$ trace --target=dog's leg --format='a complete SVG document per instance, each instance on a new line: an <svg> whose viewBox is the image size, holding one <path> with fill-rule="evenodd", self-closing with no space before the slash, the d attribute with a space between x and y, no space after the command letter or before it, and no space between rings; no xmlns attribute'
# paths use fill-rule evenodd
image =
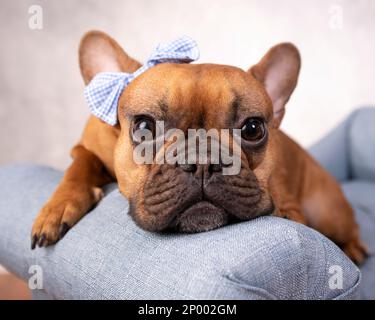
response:
<svg viewBox="0 0 375 320"><path fill-rule="evenodd" d="M361 241L360 236L359 228L354 218L354 213L350 206L346 204L346 200L343 198L342 202L337 205L333 205L327 201L319 199L315 205L308 208L309 214L308 221L308 225L322 233L338 245L346 254L350 258L357 264L361 264L366 258L368 250L365 244Z"/></svg>
<svg viewBox="0 0 375 320"><path fill-rule="evenodd" d="M66 172L61 182L52 196L39 213L34 223L32 230L32 250L37 245L41 247L50 245L56 242L64 236L66 232L94 206L102 197L102 186L112 181L103 164L95 155L80 145L78 145L72 149L73 162Z"/></svg>
<svg viewBox="0 0 375 320"><path fill-rule="evenodd" d="M342 246L341 244L341 248L346 254L346 255L350 257L355 263L360 264L364 261L368 254L368 249L367 247L360 239L358 226L355 224L353 227L353 232L354 236L350 239L346 241Z"/></svg>
<svg viewBox="0 0 375 320"><path fill-rule="evenodd" d="M352 208L346 199L339 185L328 175L321 172L319 181L315 183L314 187L310 187L305 193L302 200L303 206L303 212L308 222L309 226L317 230L329 238L337 244L354 262L358 264L362 263L367 255L367 249L360 238L360 234L358 225L355 220L355 216Z"/></svg>
<svg viewBox="0 0 375 320"><path fill-rule="evenodd" d="M296 203L290 203L280 207L275 215L276 216L290 220L306 225L307 225L307 221L306 219L301 212L299 205Z"/></svg>
<svg viewBox="0 0 375 320"><path fill-rule="evenodd" d="M343 216L350 221L348 224L344 225L335 221L328 219L318 225L316 224L316 220L311 224L303 214L298 204L288 204L278 209L274 216L276 216L284 218L306 225L312 226L313 227L328 237L338 245L355 263L359 264L363 262L367 254L367 248L360 239L358 225L350 217L354 215L350 208L341 208ZM324 216L328 216L333 211L328 211L323 208L314 208L314 214L320 209L320 212L325 212Z"/></svg>
<svg viewBox="0 0 375 320"><path fill-rule="evenodd" d="M302 224L307 225L307 221L305 217L302 213L301 207L298 201L293 195L298 191L290 192L291 188L288 188L284 176L280 175L273 178L273 186L272 184L270 190L272 193L274 202L276 209L273 215L277 217L283 218L297 222Z"/></svg>

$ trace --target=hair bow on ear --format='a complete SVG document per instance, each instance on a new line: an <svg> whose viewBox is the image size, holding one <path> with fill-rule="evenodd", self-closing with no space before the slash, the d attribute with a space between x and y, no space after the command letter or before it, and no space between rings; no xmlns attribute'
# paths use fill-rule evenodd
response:
<svg viewBox="0 0 375 320"><path fill-rule="evenodd" d="M159 44L155 50L144 65L133 73L113 72L102 72L97 74L86 87L84 92L85 98L88 104L92 114L107 123L113 126L117 124L118 120L117 113L118 101L121 94L125 87L135 78L150 68L160 63L172 62L173 63L189 63L199 58L199 50L196 42L189 37L183 36L168 44L164 45Z"/></svg>

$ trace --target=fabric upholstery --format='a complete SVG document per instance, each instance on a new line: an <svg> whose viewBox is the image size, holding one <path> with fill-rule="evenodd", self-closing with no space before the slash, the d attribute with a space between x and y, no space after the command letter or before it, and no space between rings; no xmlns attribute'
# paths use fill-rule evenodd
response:
<svg viewBox="0 0 375 320"><path fill-rule="evenodd" d="M361 228L361 237L369 248L369 257L361 267L362 276L357 267L329 240L314 230L293 222L273 217L265 217L203 233L189 235L149 233L138 228L127 214L128 202L119 192L115 184L107 186L105 197L96 208L82 219L57 245L44 249L30 250L30 232L32 223L39 209L48 198L62 176L61 172L43 166L19 165L0 168L0 263L24 279L30 278L29 267L36 264L43 268L44 290L33 290L34 298L72 299L107 298L141 299L351 299L358 297L366 299L375 299L375 129L375 108L363 108L351 114L344 122L311 148L312 155L342 183L342 188L355 211L357 220ZM343 271L343 289L329 289L330 266L340 266Z"/></svg>
<svg viewBox="0 0 375 320"><path fill-rule="evenodd" d="M362 108L353 114L349 134L349 154L352 171L352 178L362 180L375 182L375 108Z"/></svg>
<svg viewBox="0 0 375 320"><path fill-rule="evenodd" d="M375 189L375 107L365 107L357 110L348 116L346 120L320 141L312 147L310 151L321 164L342 183L343 190L355 210L357 222L360 224L361 237L369 249L369 256L361 268L363 279L360 290L360 298L365 299L375 299Z"/></svg>
<svg viewBox="0 0 375 320"><path fill-rule="evenodd" d="M0 264L26 280L31 276L28 272L30 265L40 265L43 271L43 290L34 290L34 298L73 299L234 299L352 299L357 297L361 275L357 267L329 240L314 230L288 220L272 217L265 217L203 233L193 234L155 234L144 231L137 227L127 214L128 202L119 192L115 184L106 187L106 195L99 205L66 234L64 239L52 247L30 250L30 232L33 220L41 206L48 198L62 176L61 172L46 167L25 165L18 165L0 168ZM330 289L330 266L340 266L343 271L343 289Z"/></svg>

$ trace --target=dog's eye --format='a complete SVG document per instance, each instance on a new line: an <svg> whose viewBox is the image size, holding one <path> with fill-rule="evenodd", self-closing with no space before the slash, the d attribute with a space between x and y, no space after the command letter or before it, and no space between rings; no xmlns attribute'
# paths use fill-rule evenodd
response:
<svg viewBox="0 0 375 320"><path fill-rule="evenodd" d="M264 123L262 119L258 118L248 118L241 129L241 137L246 140L252 142L257 142L263 139L266 133L266 131Z"/></svg>
<svg viewBox="0 0 375 320"><path fill-rule="evenodd" d="M135 119L134 122L132 132L132 137L134 142L138 142L139 143L146 140L153 140L155 137L155 131L156 127L155 122L152 118L142 116Z"/></svg>

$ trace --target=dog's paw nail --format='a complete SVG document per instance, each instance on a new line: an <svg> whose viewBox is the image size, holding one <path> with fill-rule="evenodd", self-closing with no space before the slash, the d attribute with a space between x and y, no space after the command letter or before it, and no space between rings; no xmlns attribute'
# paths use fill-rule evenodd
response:
<svg viewBox="0 0 375 320"><path fill-rule="evenodd" d="M67 232L70 228L68 224L66 223L62 223L60 226L59 231L60 239L64 237Z"/></svg>
<svg viewBox="0 0 375 320"><path fill-rule="evenodd" d="M35 234L33 237L32 235L31 246L31 250L34 250L35 249L38 238Z"/></svg>
<svg viewBox="0 0 375 320"><path fill-rule="evenodd" d="M38 245L39 247L43 247L44 243L46 239L46 238L44 234L42 234L38 241Z"/></svg>

